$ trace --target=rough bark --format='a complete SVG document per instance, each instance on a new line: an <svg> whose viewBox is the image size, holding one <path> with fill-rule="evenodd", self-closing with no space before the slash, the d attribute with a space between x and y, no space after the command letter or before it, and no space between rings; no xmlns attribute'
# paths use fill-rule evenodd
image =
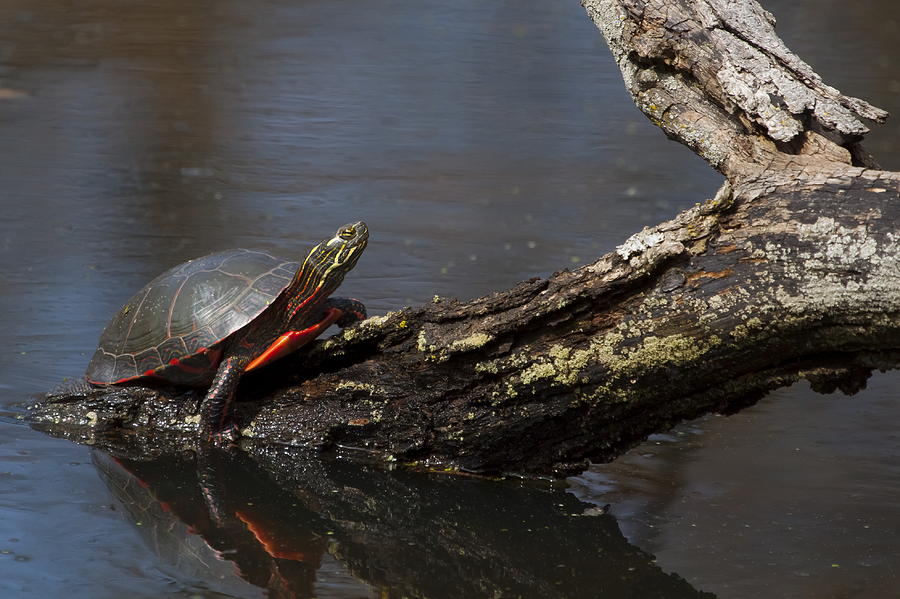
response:
<svg viewBox="0 0 900 599"><path fill-rule="evenodd" d="M590 460L609 461L652 433L710 411L733 411L754 402L769 390L806 378L821 392L860 390L873 369L895 367L900 347L900 235L894 231L900 215L900 173L880 171L859 143L867 130L860 119L884 120L886 113L828 86L775 36L772 17L751 0L585 0L586 9L606 38L638 107L667 134L691 148L727 178L717 196L659 225L640 232L592 264L464 303L444 300L371 319L259 375L245 378L237 421L249 439L373 453L383 458L477 471L561 475L580 471ZM57 433L84 439L116 427L192 436L197 403L164 391L114 389L52 394L33 408L34 419Z"/></svg>

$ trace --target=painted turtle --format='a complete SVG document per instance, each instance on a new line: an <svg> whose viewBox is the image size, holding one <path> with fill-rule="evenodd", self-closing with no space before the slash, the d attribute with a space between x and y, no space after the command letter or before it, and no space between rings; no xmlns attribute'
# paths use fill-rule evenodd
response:
<svg viewBox="0 0 900 599"><path fill-rule="evenodd" d="M345 327L367 317L364 306L356 300L329 297L356 263L369 241L366 224L359 222L339 228L335 235L312 248L302 264L277 258L264 252L241 249L228 250L186 262L163 273L134 295L106 326L85 376L90 384L101 385L164 382L177 385L210 387L201 405L202 433L211 441L228 442L238 435L229 415L235 389L242 374L269 363L293 351L315 338L333 323Z"/></svg>

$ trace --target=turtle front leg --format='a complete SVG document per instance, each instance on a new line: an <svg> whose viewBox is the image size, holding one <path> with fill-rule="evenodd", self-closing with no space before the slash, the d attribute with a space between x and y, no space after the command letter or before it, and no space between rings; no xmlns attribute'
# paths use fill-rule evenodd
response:
<svg viewBox="0 0 900 599"><path fill-rule="evenodd" d="M367 312L363 303L358 300L351 298L329 297L324 304L324 310L334 311L333 319L332 321L340 327L345 328L354 324L367 318Z"/></svg>
<svg viewBox="0 0 900 599"><path fill-rule="evenodd" d="M220 445L226 445L239 437L239 432L232 419L232 413L235 391L248 360L231 355L222 359L212 383L201 405L201 433L205 440Z"/></svg>

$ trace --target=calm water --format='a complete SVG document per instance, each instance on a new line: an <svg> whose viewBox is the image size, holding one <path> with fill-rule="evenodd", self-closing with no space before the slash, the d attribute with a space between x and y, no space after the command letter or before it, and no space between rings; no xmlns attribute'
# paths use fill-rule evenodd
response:
<svg viewBox="0 0 900 599"><path fill-rule="evenodd" d="M167 267L197 255L231 247L256 247L294 258L345 221L364 219L373 231L369 250L343 287L377 314L439 295L469 298L596 257L637 231L713 194L721 179L690 152L666 140L632 106L603 42L576 2L431 1L175 2L0 0L0 400L6 413L0 427L0 597L262 596L267 585L274 596L369 597L551 596L782 597L895 597L900 586L900 413L896 406L900 375L880 374L856 397L814 395L802 386L782 390L737 416L692 422L572 481L569 489L433 477L289 455L170 457L156 463L130 464L32 431L15 420L21 402L69 377L80 377L108 316L135 290ZM891 1L781 0L764 3L778 18L783 37L834 86L900 114L900 6ZM867 148L887 167L900 170L899 119L873 131ZM610 515L598 515L591 505L611 504Z"/></svg>

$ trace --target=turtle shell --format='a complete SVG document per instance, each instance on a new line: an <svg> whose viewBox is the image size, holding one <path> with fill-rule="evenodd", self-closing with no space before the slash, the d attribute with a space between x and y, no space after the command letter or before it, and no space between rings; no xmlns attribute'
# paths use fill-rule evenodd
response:
<svg viewBox="0 0 900 599"><path fill-rule="evenodd" d="M161 274L133 296L111 320L101 335L99 345L86 371L86 379L93 384L108 384L157 379L181 385L201 385L210 383L220 359L222 342L258 317L289 284L300 265L260 251L233 249L188 261Z"/></svg>

